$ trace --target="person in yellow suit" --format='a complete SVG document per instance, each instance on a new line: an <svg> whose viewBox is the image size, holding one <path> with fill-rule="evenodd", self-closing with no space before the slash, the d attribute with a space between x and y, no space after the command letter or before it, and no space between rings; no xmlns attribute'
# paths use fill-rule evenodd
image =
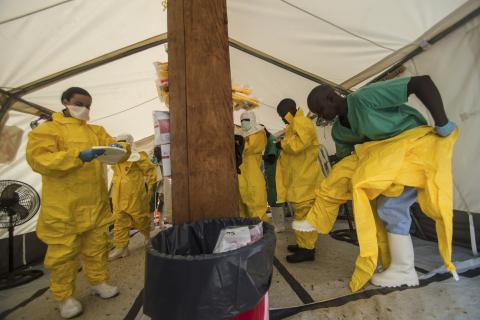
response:
<svg viewBox="0 0 480 320"><path fill-rule="evenodd" d="M156 183L156 169L145 152L136 152L135 149L133 138L130 134L122 134L117 137L117 141L122 142L126 142L132 147L132 152L128 160L124 162L116 164L112 166L114 173L112 181L112 198L113 212L115 220L113 232L115 249L111 251L108 257L109 261L128 255L129 231L132 227L137 229L145 237L145 244L150 239L150 220L149 203L150 195Z"/></svg>
<svg viewBox="0 0 480 320"><path fill-rule="evenodd" d="M29 132L26 153L27 161L33 170L42 175L42 206L36 229L38 237L48 245L44 263L46 267L51 270L50 281L50 289L55 299L60 302L60 313L63 318L72 318L82 312L82 305L73 296L75 289L75 281L79 266L79 257L82 257L84 273L92 286L92 292L105 299L118 295L118 288L105 283L108 279L107 258L107 227L112 221L108 195L103 166L96 158L106 151L102 149L92 149L93 146L113 146L127 148L125 159L129 156L128 146L119 144L100 126L87 124L92 98L86 90L76 87L71 87L62 94L61 101L65 108L62 112L53 113L52 120L43 124Z"/></svg>
<svg viewBox="0 0 480 320"><path fill-rule="evenodd" d="M241 134L245 139L245 143L242 155L242 163L240 166L240 173L238 176L240 196L240 217L258 218L264 221L268 221L268 217L266 213L267 205L266 183L261 170L262 159L262 155L267 143L266 134L263 127L257 124L255 115L253 111L246 111L241 116Z"/></svg>
<svg viewBox="0 0 480 320"><path fill-rule="evenodd" d="M277 144L281 150L280 157L277 164L276 180L277 190L277 203L290 202L293 207L295 220L303 220L306 216L315 201L315 188L319 184L323 177L318 159L319 147L320 145L316 133L315 127L311 120L306 117L301 109L297 109L295 101L291 99L284 99L278 104L277 109L278 114L287 125L285 129L284 137ZM286 258L289 263L297 263L305 261L313 261L315 258L315 246L318 236L317 232L309 232L295 231L297 245L289 245L287 249L293 253Z"/></svg>

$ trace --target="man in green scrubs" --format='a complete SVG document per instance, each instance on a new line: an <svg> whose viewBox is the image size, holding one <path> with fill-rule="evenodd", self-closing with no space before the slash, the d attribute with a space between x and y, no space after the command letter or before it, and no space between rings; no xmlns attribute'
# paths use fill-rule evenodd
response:
<svg viewBox="0 0 480 320"><path fill-rule="evenodd" d="M309 94L307 103L310 110L319 116L323 123L333 122L332 135L336 145L337 157L343 158L353 153L355 145L374 140L384 140L398 135L407 130L428 124L425 118L416 110L407 104L408 96L413 93L420 99L431 114L435 122L435 128L438 135L444 137L449 135L456 127L454 123L448 120L439 91L429 76L417 76L372 83L344 97L338 94L330 87L323 85L315 87ZM389 247L393 261L387 270L372 277L371 282L375 285L387 287L394 287L404 285L418 285L418 280L413 263L413 247L409 232L411 223L410 206L416 201L417 193L414 187L405 187L403 193L397 197L378 196L377 201L377 214L384 223L388 233Z"/></svg>
<svg viewBox="0 0 480 320"><path fill-rule="evenodd" d="M284 217L284 209L283 204L277 203L276 180L275 178L276 174L276 167L277 161L280 155L280 150L277 145L277 138L266 129L265 130L267 137L267 144L263 155L267 192L267 200L272 212L272 217L276 232L281 232L285 230Z"/></svg>

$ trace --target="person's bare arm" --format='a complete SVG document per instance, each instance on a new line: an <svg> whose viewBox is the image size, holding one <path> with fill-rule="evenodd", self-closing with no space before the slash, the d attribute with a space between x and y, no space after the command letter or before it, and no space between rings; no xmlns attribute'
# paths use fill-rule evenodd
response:
<svg viewBox="0 0 480 320"><path fill-rule="evenodd" d="M427 75L422 76L416 76L412 77L408 84L407 89L407 95L415 94L422 102L425 106L430 112L435 122L435 126L440 127L445 125L449 122L444 108L442 99L440 93L431 78Z"/></svg>

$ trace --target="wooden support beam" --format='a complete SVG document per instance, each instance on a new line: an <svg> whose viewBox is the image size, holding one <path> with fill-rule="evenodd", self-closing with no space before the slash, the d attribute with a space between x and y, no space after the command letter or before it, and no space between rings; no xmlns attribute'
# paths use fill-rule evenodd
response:
<svg viewBox="0 0 480 320"><path fill-rule="evenodd" d="M53 112L49 109L34 103L25 100L21 98L16 95L2 89L0 89L0 107L1 105L0 114L0 121L8 110L13 110L40 116L40 115L45 114L50 114Z"/></svg>
<svg viewBox="0 0 480 320"><path fill-rule="evenodd" d="M168 5L168 35L170 114L171 142L173 219L176 224L200 219L221 217L238 215L238 187L234 154L234 133L228 37L226 0L169 0Z"/></svg>

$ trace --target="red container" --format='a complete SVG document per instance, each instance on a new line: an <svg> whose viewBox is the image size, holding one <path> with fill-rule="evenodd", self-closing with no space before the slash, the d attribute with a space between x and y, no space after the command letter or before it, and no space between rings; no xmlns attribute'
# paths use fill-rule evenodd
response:
<svg viewBox="0 0 480 320"><path fill-rule="evenodd" d="M260 301L255 308L252 309L246 312L240 314L234 317L229 319L230 320L269 320L269 313L268 292Z"/></svg>

